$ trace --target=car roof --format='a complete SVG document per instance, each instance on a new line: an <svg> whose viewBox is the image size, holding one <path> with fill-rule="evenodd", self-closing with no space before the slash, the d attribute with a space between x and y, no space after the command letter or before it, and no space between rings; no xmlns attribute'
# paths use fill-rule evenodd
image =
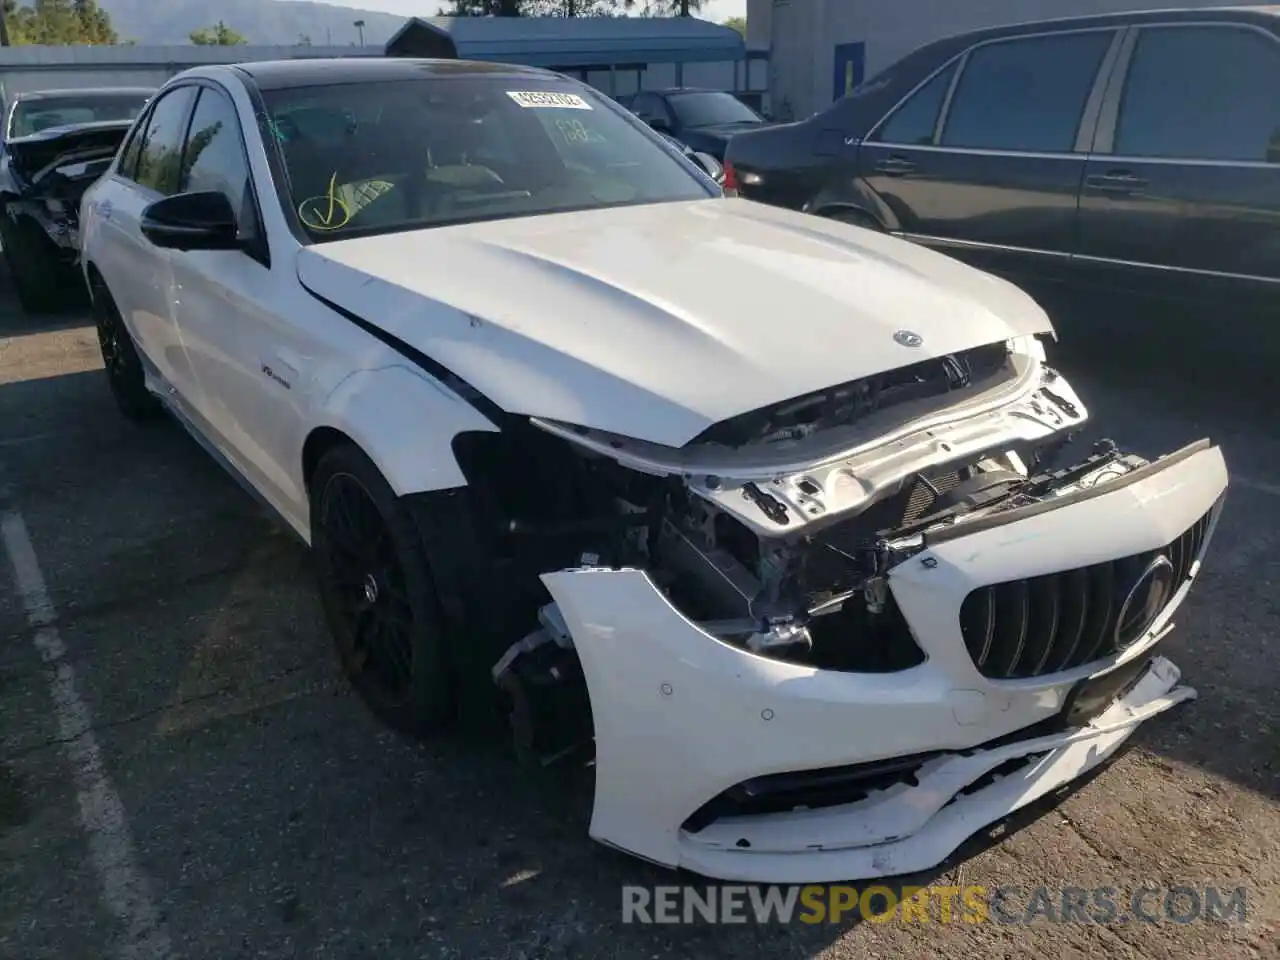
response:
<svg viewBox="0 0 1280 960"><path fill-rule="evenodd" d="M554 72L533 67L468 60L383 57L351 57L302 59L251 62L235 64L233 68L249 78L257 87L264 90L314 86L417 79L428 77L447 78L468 76L498 78L503 77L548 80L565 79Z"/></svg>
<svg viewBox="0 0 1280 960"><path fill-rule="evenodd" d="M21 92L15 93L12 98L14 102L71 96L80 97L119 95L136 95L151 96L157 92L157 88L145 87L94 87L92 88L75 88L55 89Z"/></svg>
<svg viewBox="0 0 1280 960"><path fill-rule="evenodd" d="M1043 19L983 28L954 35L939 43L963 39L968 40L986 36L994 38L1062 29L1132 25L1154 22L1204 21L1261 23L1273 29L1280 24L1280 4L1219 7L1176 7Z"/></svg>

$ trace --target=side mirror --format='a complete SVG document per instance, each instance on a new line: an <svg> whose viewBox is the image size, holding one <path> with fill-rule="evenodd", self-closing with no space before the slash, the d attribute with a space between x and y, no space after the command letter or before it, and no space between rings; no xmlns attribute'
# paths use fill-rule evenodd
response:
<svg viewBox="0 0 1280 960"><path fill-rule="evenodd" d="M722 183L724 178L724 169L722 164L714 157L709 154L695 150L692 157L707 173L710 177L718 183Z"/></svg>
<svg viewBox="0 0 1280 960"><path fill-rule="evenodd" d="M170 196L150 204L142 213L140 228L144 236L158 247L183 251L198 250L230 250L241 249L243 245L238 235L235 211L227 197L219 192L198 192Z"/></svg>

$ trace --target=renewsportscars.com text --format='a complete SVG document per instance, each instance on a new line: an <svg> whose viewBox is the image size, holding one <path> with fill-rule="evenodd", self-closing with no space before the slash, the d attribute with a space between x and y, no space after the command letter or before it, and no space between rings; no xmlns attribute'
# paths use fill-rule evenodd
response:
<svg viewBox="0 0 1280 960"><path fill-rule="evenodd" d="M1189 886L1088 887L948 886L911 887L824 885L778 887L724 885L700 888L685 886L627 886L622 888L622 918L624 923L663 924L742 924L837 923L860 917L869 922L998 924L1025 925L1036 923L1092 924L1230 922L1244 923L1248 918L1248 891L1242 887Z"/></svg>

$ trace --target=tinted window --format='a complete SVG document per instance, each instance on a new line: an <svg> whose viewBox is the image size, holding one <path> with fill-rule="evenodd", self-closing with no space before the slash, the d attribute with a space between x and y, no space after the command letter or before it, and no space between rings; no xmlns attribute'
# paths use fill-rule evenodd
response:
<svg viewBox="0 0 1280 960"><path fill-rule="evenodd" d="M1280 162L1280 49L1274 41L1250 30L1206 27L1143 30L1135 47L1121 106L1114 146L1116 155Z"/></svg>
<svg viewBox="0 0 1280 960"><path fill-rule="evenodd" d="M877 132L874 139L881 142L904 144L932 144L938 116L956 69L956 64L952 64L927 83L904 103Z"/></svg>
<svg viewBox="0 0 1280 960"><path fill-rule="evenodd" d="M40 97L18 102L11 114L9 136L13 139L60 126L109 121L133 120L142 110L149 97L144 93L116 94L97 94L86 92L60 96Z"/></svg>
<svg viewBox="0 0 1280 960"><path fill-rule="evenodd" d="M724 124L751 124L760 123L762 118L731 94L717 91L672 94L668 98L668 103L681 126L693 128Z"/></svg>
<svg viewBox="0 0 1280 960"><path fill-rule="evenodd" d="M136 124L122 150L118 166L118 173L127 178L131 179L135 176L137 160L144 137L147 119Z"/></svg>
<svg viewBox="0 0 1280 960"><path fill-rule="evenodd" d="M946 121L941 144L956 147L1048 152L1072 152L1079 124L1099 67L1114 35L1110 32L1087 32L1007 41L975 48L964 67Z"/></svg>
<svg viewBox="0 0 1280 960"><path fill-rule="evenodd" d="M166 195L176 193L180 182L180 163L186 119L196 88L187 85L168 93L156 103L150 115L146 131L142 139L137 165L133 178L138 183Z"/></svg>
<svg viewBox="0 0 1280 960"><path fill-rule="evenodd" d="M215 191L225 194L237 210L243 210L248 182L248 168L240 138L239 123L233 104L225 94L203 87L193 114L183 158L183 176L181 190L192 192Z"/></svg>
<svg viewBox="0 0 1280 960"><path fill-rule="evenodd" d="M586 86L551 80L516 81L481 77L421 79L264 91L266 132L278 142L287 178L280 186L313 240L339 239L353 233L374 233L470 221L623 205L702 199L715 195L713 189L631 116Z"/></svg>

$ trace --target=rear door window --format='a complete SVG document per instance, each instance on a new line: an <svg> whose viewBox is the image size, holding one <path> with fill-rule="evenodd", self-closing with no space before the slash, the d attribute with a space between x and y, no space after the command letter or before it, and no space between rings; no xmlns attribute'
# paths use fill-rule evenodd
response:
<svg viewBox="0 0 1280 960"><path fill-rule="evenodd" d="M884 123L873 137L873 141L894 144L928 145L933 143L938 117L958 65L953 63L940 72L909 97Z"/></svg>
<svg viewBox="0 0 1280 960"><path fill-rule="evenodd" d="M1114 31L1095 31L1031 37L978 46L971 53L961 75L945 123L941 144L949 147L1015 151L1064 153L1073 151L1080 123L1100 66L1114 35Z"/></svg>
<svg viewBox="0 0 1280 960"><path fill-rule="evenodd" d="M1114 154L1138 158L1205 159L1224 161L1280 162L1280 43L1251 29L1221 26L1146 28L1138 35L1121 101L1113 149Z"/></svg>

